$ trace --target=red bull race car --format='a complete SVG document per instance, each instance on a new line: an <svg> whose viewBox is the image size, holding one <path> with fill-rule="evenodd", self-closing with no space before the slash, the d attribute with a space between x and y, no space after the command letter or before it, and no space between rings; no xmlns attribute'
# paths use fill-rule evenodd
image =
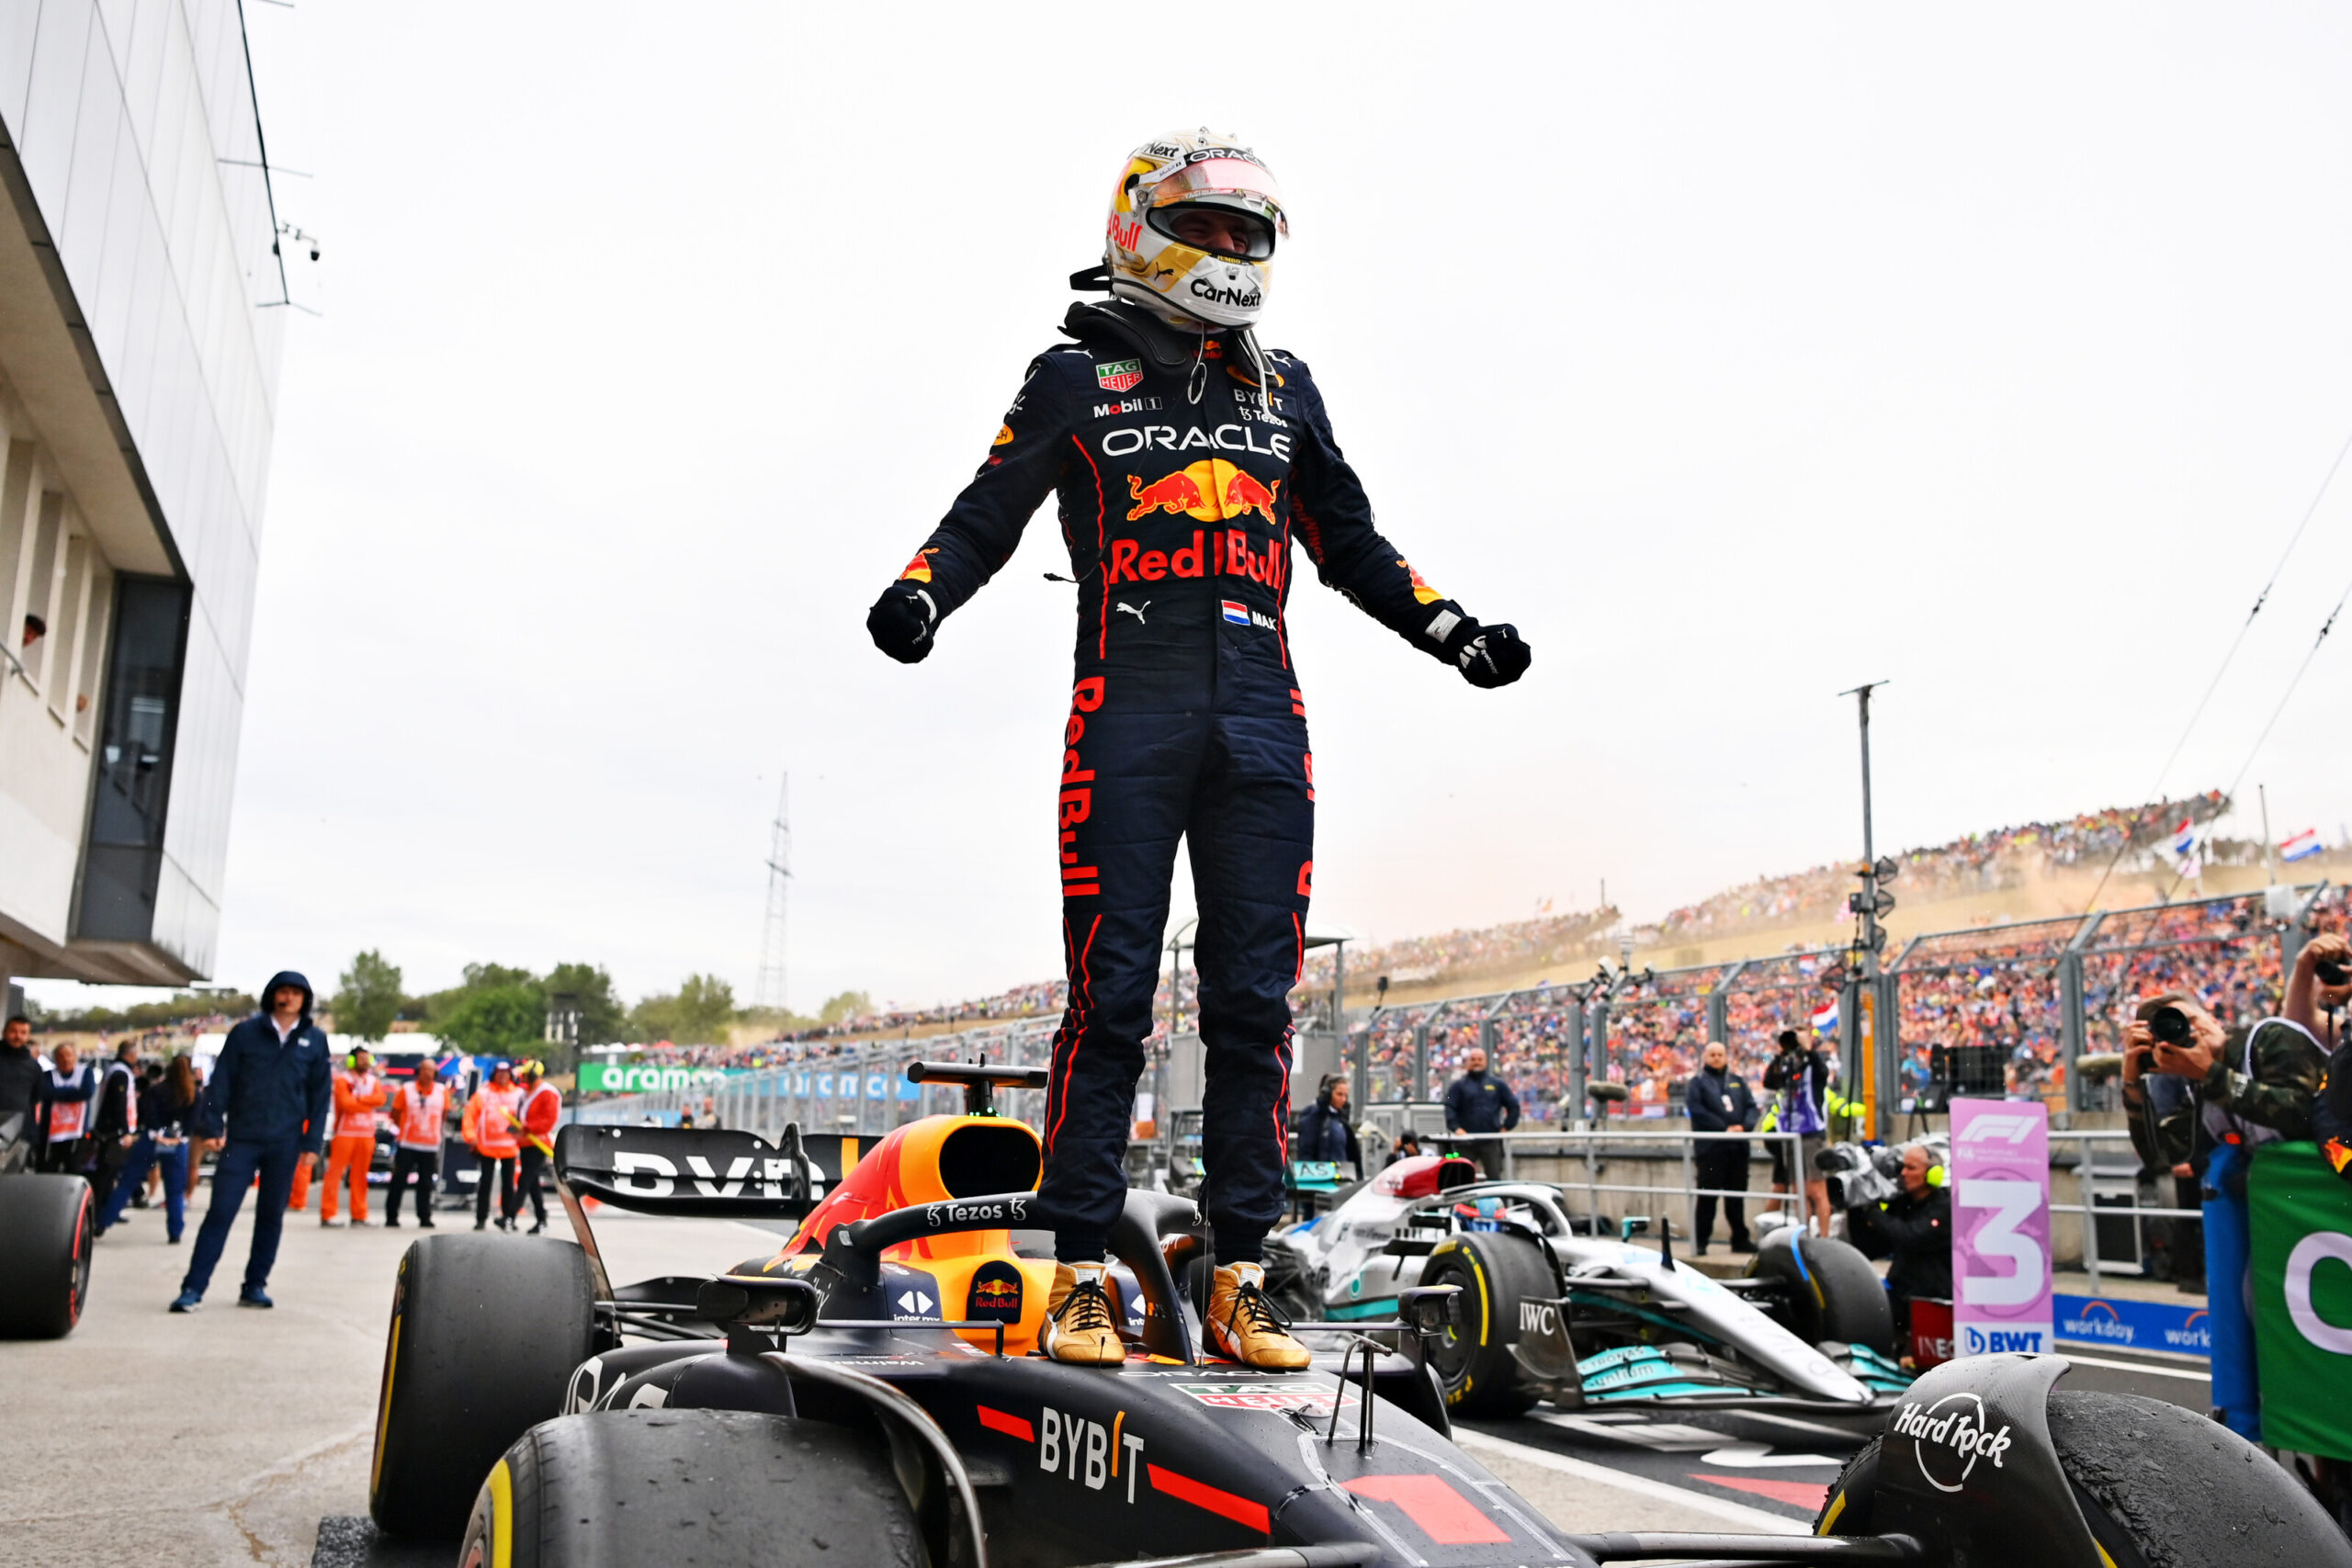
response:
<svg viewBox="0 0 2352 1568"><path fill-rule="evenodd" d="M1391 1315L1325 1328L1340 1341L1303 1372L1261 1372L1206 1354L1197 1304L1177 1283L1208 1243L1191 1200L1130 1192L1113 1244L1130 1359L1117 1370L1062 1366L1035 1354L1053 1264L1023 1246L1042 1161L1034 1132L989 1111L993 1087L1036 1085L1038 1069L914 1063L910 1078L964 1084L967 1113L924 1118L863 1149L855 1140L634 1127L566 1127L555 1160L579 1244L461 1235L422 1239L402 1258L386 1349L369 1494L379 1529L447 1546L465 1568L562 1568L655 1563L1036 1568L1148 1561L1170 1568L1428 1568L1439 1564L1593 1564L1671 1557L1732 1563L1814 1562L2151 1564L2346 1562L2343 1538L2276 1464L2221 1427L2140 1400L2052 1392L2064 1360L1997 1356L1954 1363L1921 1379L1832 1494L1818 1537L1567 1533L1454 1444L1438 1380L1423 1353L1460 1295L1445 1286L1400 1290ZM695 1276L616 1284L605 1275L582 1199L649 1212L800 1221L777 1252Z"/></svg>

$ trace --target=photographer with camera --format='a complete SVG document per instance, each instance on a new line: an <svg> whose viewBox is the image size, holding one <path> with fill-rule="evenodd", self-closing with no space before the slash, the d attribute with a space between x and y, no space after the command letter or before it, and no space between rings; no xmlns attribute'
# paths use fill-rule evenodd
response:
<svg viewBox="0 0 2352 1568"><path fill-rule="evenodd" d="M1777 1131L1798 1134L1796 1177L1804 1182L1804 1210L1819 1235L1828 1235L1832 1215L1827 1188L1817 1169L1817 1158L1824 1145L1835 1066L1827 1053L1818 1049L1806 1049L1795 1030L1783 1030L1777 1037L1779 1053L1768 1066L1762 1082L1767 1091L1778 1095Z"/></svg>
<svg viewBox="0 0 2352 1568"><path fill-rule="evenodd" d="M2260 1438L2260 1401L2245 1285L2251 1253L2251 1225L2246 1185L2252 1150L2262 1144L2311 1137L2315 1103L2328 1066L2328 1055L2309 1025L2292 1017L2265 1019L2249 1030L2227 1030L2191 992L2173 991L2143 1000L2123 1039L2122 1097L2133 1148L2150 1168L2171 1168L2203 1159L2201 1195L2212 1352L2212 1400L2218 1419L2252 1442Z"/></svg>
<svg viewBox="0 0 2352 1568"><path fill-rule="evenodd" d="M1912 1342L1911 1305L1915 1300L1950 1304L1953 1292L1951 1251L1951 1201L1945 1171L1928 1145L1911 1144L1899 1150L1881 1149L1876 1157L1877 1174L1894 1180L1896 1191L1882 1200L1863 1195L1848 1209L1849 1237L1869 1256L1888 1256L1891 1260L1885 1280L1900 1347Z"/></svg>

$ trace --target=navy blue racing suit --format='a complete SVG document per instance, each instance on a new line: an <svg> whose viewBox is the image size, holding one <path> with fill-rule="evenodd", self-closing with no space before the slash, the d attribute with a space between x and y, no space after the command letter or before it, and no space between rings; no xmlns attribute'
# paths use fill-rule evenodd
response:
<svg viewBox="0 0 2352 1568"><path fill-rule="evenodd" d="M1187 841L1199 907L1200 1029L1205 1054L1204 1201L1219 1261L1252 1260L1280 1212L1293 1033L1287 997L1301 973L1313 867L1313 767L1304 702L1283 618L1295 536L1324 580L1408 640L1440 659L1464 618L1379 533L1359 479L1342 457L1307 366L1281 352L1254 356L1238 338L1182 335L1124 305L1079 305L1064 327L1078 341L1035 358L984 464L899 579L920 588L944 619L1008 561L1035 510L1053 492L1079 592L1074 679L1056 810L1069 1003L1053 1048L1040 1201L1064 1261L1098 1260L1123 1201L1133 1098L1145 1056L1179 838Z"/></svg>

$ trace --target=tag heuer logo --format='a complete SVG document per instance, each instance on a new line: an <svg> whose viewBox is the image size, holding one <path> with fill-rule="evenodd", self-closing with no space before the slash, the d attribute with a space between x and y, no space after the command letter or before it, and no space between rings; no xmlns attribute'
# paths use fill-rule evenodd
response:
<svg viewBox="0 0 2352 1568"><path fill-rule="evenodd" d="M1115 393L1123 393L1138 385L1143 378L1140 360L1130 360L1095 365L1099 385L1105 390Z"/></svg>

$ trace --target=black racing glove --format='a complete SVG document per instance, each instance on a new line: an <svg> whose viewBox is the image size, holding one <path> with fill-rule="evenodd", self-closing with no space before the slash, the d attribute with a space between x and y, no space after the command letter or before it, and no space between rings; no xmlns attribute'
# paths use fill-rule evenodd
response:
<svg viewBox="0 0 2352 1568"><path fill-rule="evenodd" d="M920 662L933 647L933 633L937 618L936 607L928 592L916 583L901 581L893 583L876 602L865 619L868 632L876 648L896 660L905 663Z"/></svg>
<svg viewBox="0 0 2352 1568"><path fill-rule="evenodd" d="M1444 645L1445 656L1457 664L1466 681L1482 690L1510 685L1526 672L1532 661L1532 650L1510 624L1484 625L1465 615L1449 633Z"/></svg>

